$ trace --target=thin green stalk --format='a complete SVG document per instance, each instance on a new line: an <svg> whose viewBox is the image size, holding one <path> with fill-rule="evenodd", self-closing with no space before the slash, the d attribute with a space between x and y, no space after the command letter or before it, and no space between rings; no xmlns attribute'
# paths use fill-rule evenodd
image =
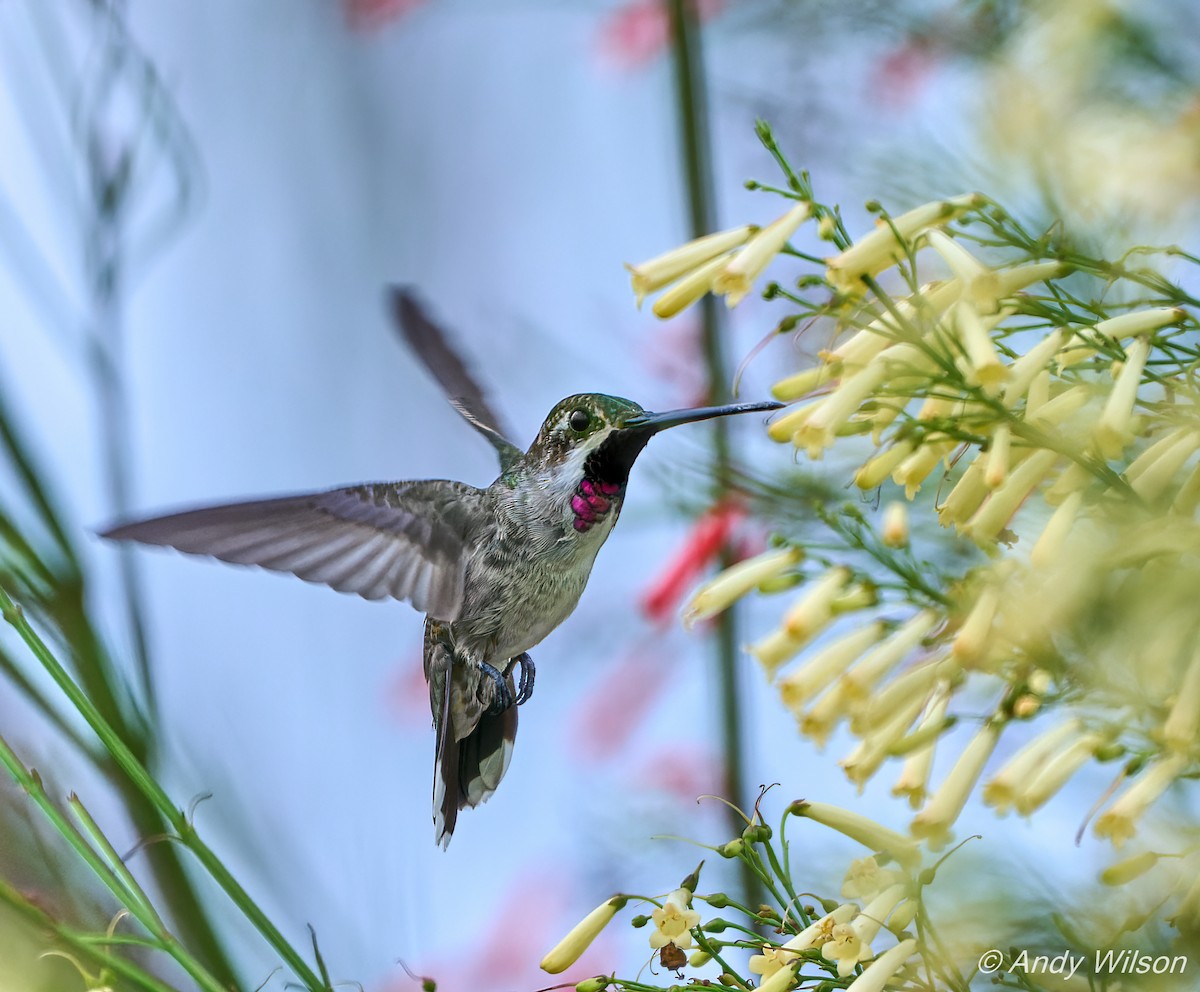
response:
<svg viewBox="0 0 1200 992"><path fill-rule="evenodd" d="M693 0L668 0L676 81L676 90L688 200L691 237L699 237L716 230L711 159L704 76L698 24ZM726 791L736 806L746 802L741 693L737 669L738 641L735 610L727 610L716 619L716 648ZM708 293L701 301L703 348L708 378L709 403L719 403L728 396L729 369L724 350L724 335L716 298ZM711 426L718 495L727 492L733 481L728 422L719 418ZM749 903L757 902L760 890L754 875L743 867L742 882ZM734 562L729 548L722 549L721 566L726 567ZM736 813L729 812L730 828L741 833Z"/></svg>
<svg viewBox="0 0 1200 992"><path fill-rule="evenodd" d="M19 892L0 877L0 900L40 930L52 933L61 941L102 968L134 983L147 992L179 992L158 978L127 959L104 950L102 944L118 945L139 942L125 938L79 932L62 924L44 910L26 900Z"/></svg>
<svg viewBox="0 0 1200 992"><path fill-rule="evenodd" d="M99 738L118 766L173 830L182 844L187 847L248 920L309 990L320 990L326 987L213 852L199 837L191 823L104 718L49 650L5 590L0 587L0 611Z"/></svg>

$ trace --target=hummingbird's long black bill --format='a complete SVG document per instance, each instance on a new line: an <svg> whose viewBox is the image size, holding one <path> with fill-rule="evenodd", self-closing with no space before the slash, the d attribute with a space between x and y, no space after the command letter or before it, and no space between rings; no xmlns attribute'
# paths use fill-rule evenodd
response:
<svg viewBox="0 0 1200 992"><path fill-rule="evenodd" d="M665 429L684 424L737 414L755 412L770 412L781 408L784 404L773 401L735 404L677 410L660 413L646 413L628 419L622 426L623 430L635 429L650 435Z"/></svg>

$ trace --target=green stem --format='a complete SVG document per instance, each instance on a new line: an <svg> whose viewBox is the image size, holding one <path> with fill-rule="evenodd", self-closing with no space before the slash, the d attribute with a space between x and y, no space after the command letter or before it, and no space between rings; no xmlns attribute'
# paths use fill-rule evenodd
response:
<svg viewBox="0 0 1200 992"><path fill-rule="evenodd" d="M209 847L201 840L183 812L172 803L171 799L52 654L4 589L0 587L0 610L76 709L97 735L115 762L136 788L149 802L248 920L309 990L321 990L326 986L291 946Z"/></svg>
<svg viewBox="0 0 1200 992"><path fill-rule="evenodd" d="M716 229L711 160L703 66L698 21L693 0L667 0L670 14L677 97L687 191L691 237L700 237ZM736 807L746 802L741 696L737 668L738 642L735 610L726 610L716 620L716 649L726 792ZM701 301L703 349L708 376L709 403L721 402L728 394L729 371L724 349L724 335L716 299L709 293ZM718 495L726 493L733 477L728 422L720 418L711 425ZM748 903L757 903L760 889L753 874L744 868L741 879ZM728 819L732 830L740 834L738 815L731 810ZM721 567L732 564L732 552L726 547L721 554Z"/></svg>

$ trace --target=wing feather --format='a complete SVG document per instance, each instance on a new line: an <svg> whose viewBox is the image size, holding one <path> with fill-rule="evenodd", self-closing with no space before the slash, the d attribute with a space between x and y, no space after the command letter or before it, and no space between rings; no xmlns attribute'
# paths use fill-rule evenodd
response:
<svg viewBox="0 0 1200 992"><path fill-rule="evenodd" d="M371 599L393 598L410 601L415 608L447 622L457 618L462 601L466 551L473 542L475 522L487 518L480 505L484 493L472 486L443 480L372 484L301 495L203 507L120 525L102 533L107 538L175 548L180 551L295 574L300 578Z"/></svg>

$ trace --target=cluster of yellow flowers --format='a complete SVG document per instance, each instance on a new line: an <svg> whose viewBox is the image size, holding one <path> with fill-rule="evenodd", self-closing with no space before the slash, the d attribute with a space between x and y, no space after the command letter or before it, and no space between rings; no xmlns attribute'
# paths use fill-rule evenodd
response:
<svg viewBox="0 0 1200 992"><path fill-rule="evenodd" d="M776 920L782 943L748 943L745 935L755 936L755 930L739 927L733 940L719 938L730 924L718 919L703 925L700 913L691 907L694 899L719 908L740 908L722 893L695 896L700 869L658 902L649 917L634 917L634 926L654 923L648 942L669 969L701 968L713 962L728 969L729 947L753 947L746 970L758 978L760 992L787 992L814 977L800 974L805 967L843 979L855 975L846 992L881 992L895 981L908 982L900 976L906 964L918 953L919 943L910 931L920 911L919 852L914 841L854 812L824 804L799 801L791 805L787 813L836 831L877 853L851 862L840 893L845 902L827 901L822 916L811 909L798 920L799 906L783 905L781 914L762 906L748 923ZM542 960L542 969L558 975L574 964L633 896L617 895L604 902L575 926ZM747 847L771 844L771 830L751 821L744 836L717 850L725 857L747 857ZM586 978L575 985L577 992L599 992L629 984L611 975ZM748 989L746 980L727 970L719 976L722 986ZM886 935L892 946L878 954L873 947ZM701 944L689 957L681 952Z"/></svg>
<svg viewBox="0 0 1200 992"><path fill-rule="evenodd" d="M1125 757L1111 805L1095 820L1095 834L1119 846L1131 838L1145 809L1175 782L1200 770L1200 653L1194 591L1200 584L1200 390L1193 378L1195 351L1182 336L1197 320L1182 307L1141 305L1104 318L1059 288L1072 266L1034 259L1002 269L987 265L966 249L946 227L990 206L984 197L970 193L881 220L872 232L825 262L830 301L814 311L833 320L837 329L818 364L776 384L775 397L799 404L777 416L767 433L817 459L846 438L855 484L866 492L893 483L898 493L883 514L879 543L901 549L909 540L908 504L933 482L937 520L983 548L990 563L975 568L892 624L880 619L869 577L839 564L811 578L778 627L749 646L805 733L822 745L842 722L860 739L840 765L860 788L890 759L903 760L894 791L917 809L910 833L938 849L981 779L983 800L1001 812L1034 813L1090 761ZM797 570L801 550L774 550L729 569L694 594L684 622L712 615L764 583ZM929 784L935 745L954 720L950 703L967 681L995 688L997 702L936 789ZM984 775L1001 739L1069 695L1073 710L1029 742L988 779ZM1181 888L1181 903L1200 928L1200 882ZM900 265L906 293L888 296L875 278ZM946 277L922 284L915 274L926 261L939 265ZM1124 270L1096 265L1114 281ZM819 225L833 216L818 207Z"/></svg>

